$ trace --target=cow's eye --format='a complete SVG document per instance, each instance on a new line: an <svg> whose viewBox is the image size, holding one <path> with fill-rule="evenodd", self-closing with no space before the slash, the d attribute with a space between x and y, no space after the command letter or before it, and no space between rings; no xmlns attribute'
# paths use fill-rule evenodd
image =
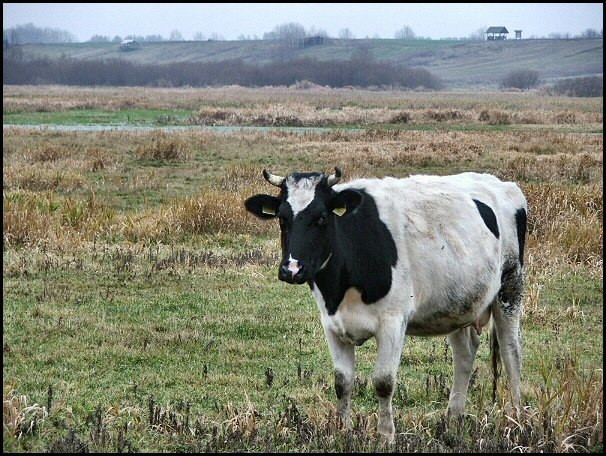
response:
<svg viewBox="0 0 606 456"><path fill-rule="evenodd" d="M325 216L320 216L316 221L317 224L320 225L325 225L327 224L327 220Z"/></svg>

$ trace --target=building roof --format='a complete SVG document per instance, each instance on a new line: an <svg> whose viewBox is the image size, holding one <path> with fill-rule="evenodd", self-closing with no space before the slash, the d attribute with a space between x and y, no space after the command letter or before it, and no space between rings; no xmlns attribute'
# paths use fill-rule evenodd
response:
<svg viewBox="0 0 606 456"><path fill-rule="evenodd" d="M485 33L509 33L506 27L489 27Z"/></svg>

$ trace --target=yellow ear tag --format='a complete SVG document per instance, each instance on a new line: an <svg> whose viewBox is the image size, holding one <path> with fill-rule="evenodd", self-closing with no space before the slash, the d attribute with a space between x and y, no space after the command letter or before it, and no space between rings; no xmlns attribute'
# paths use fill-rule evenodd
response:
<svg viewBox="0 0 606 456"><path fill-rule="evenodd" d="M271 207L267 206L263 206L262 209L262 213L269 215L271 215L275 216L276 214L275 210Z"/></svg>
<svg viewBox="0 0 606 456"><path fill-rule="evenodd" d="M346 211L346 207L341 207L337 208L336 208L331 211L337 215L337 216L341 217Z"/></svg>

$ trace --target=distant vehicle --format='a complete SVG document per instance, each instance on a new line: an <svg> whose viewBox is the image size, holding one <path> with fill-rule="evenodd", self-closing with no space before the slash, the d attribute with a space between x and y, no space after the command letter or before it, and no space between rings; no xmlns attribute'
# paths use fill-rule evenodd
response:
<svg viewBox="0 0 606 456"><path fill-rule="evenodd" d="M123 40L120 44L120 50L123 51L127 51L138 50L140 47L140 43L136 41L131 39L132 40Z"/></svg>

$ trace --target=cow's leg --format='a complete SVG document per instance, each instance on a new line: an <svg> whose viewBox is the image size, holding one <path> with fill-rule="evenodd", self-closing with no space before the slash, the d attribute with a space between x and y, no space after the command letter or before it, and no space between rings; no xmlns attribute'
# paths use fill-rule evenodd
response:
<svg viewBox="0 0 606 456"><path fill-rule="evenodd" d="M499 349L508 378L512 405L519 409L521 402L521 392L520 388L522 356L521 345L520 322L522 312L523 294L523 275L522 268L518 266L507 270L503 273L502 284L498 299L492 306L492 312Z"/></svg>
<svg viewBox="0 0 606 456"><path fill-rule="evenodd" d="M520 338L520 311L510 314L502 309L503 303L499 302L495 307L495 311L493 312L494 322L499 349L508 378L512 405L519 408L521 401L520 383L521 379L521 370L522 358Z"/></svg>
<svg viewBox="0 0 606 456"><path fill-rule="evenodd" d="M468 385L472 371L475 358L480 343L480 339L475 328L471 326L468 326L448 335L447 338L453 352L454 378L448 405L448 413L454 416L459 415L464 412L466 401Z"/></svg>
<svg viewBox="0 0 606 456"><path fill-rule="evenodd" d="M333 331L325 327L325 334L333 362L334 368L335 391L338 402L338 412L344 426L351 427L351 393L353 388L355 376L355 347L351 344L342 342L334 333Z"/></svg>
<svg viewBox="0 0 606 456"><path fill-rule="evenodd" d="M393 419L392 403L392 399L397 377L397 371L399 366L401 354L404 342L404 331L402 326L392 325L382 327L380 331L376 334L377 346L377 361L373 377L373 383L379 402L379 413L377 431L388 441L392 441L394 436L395 430Z"/></svg>

